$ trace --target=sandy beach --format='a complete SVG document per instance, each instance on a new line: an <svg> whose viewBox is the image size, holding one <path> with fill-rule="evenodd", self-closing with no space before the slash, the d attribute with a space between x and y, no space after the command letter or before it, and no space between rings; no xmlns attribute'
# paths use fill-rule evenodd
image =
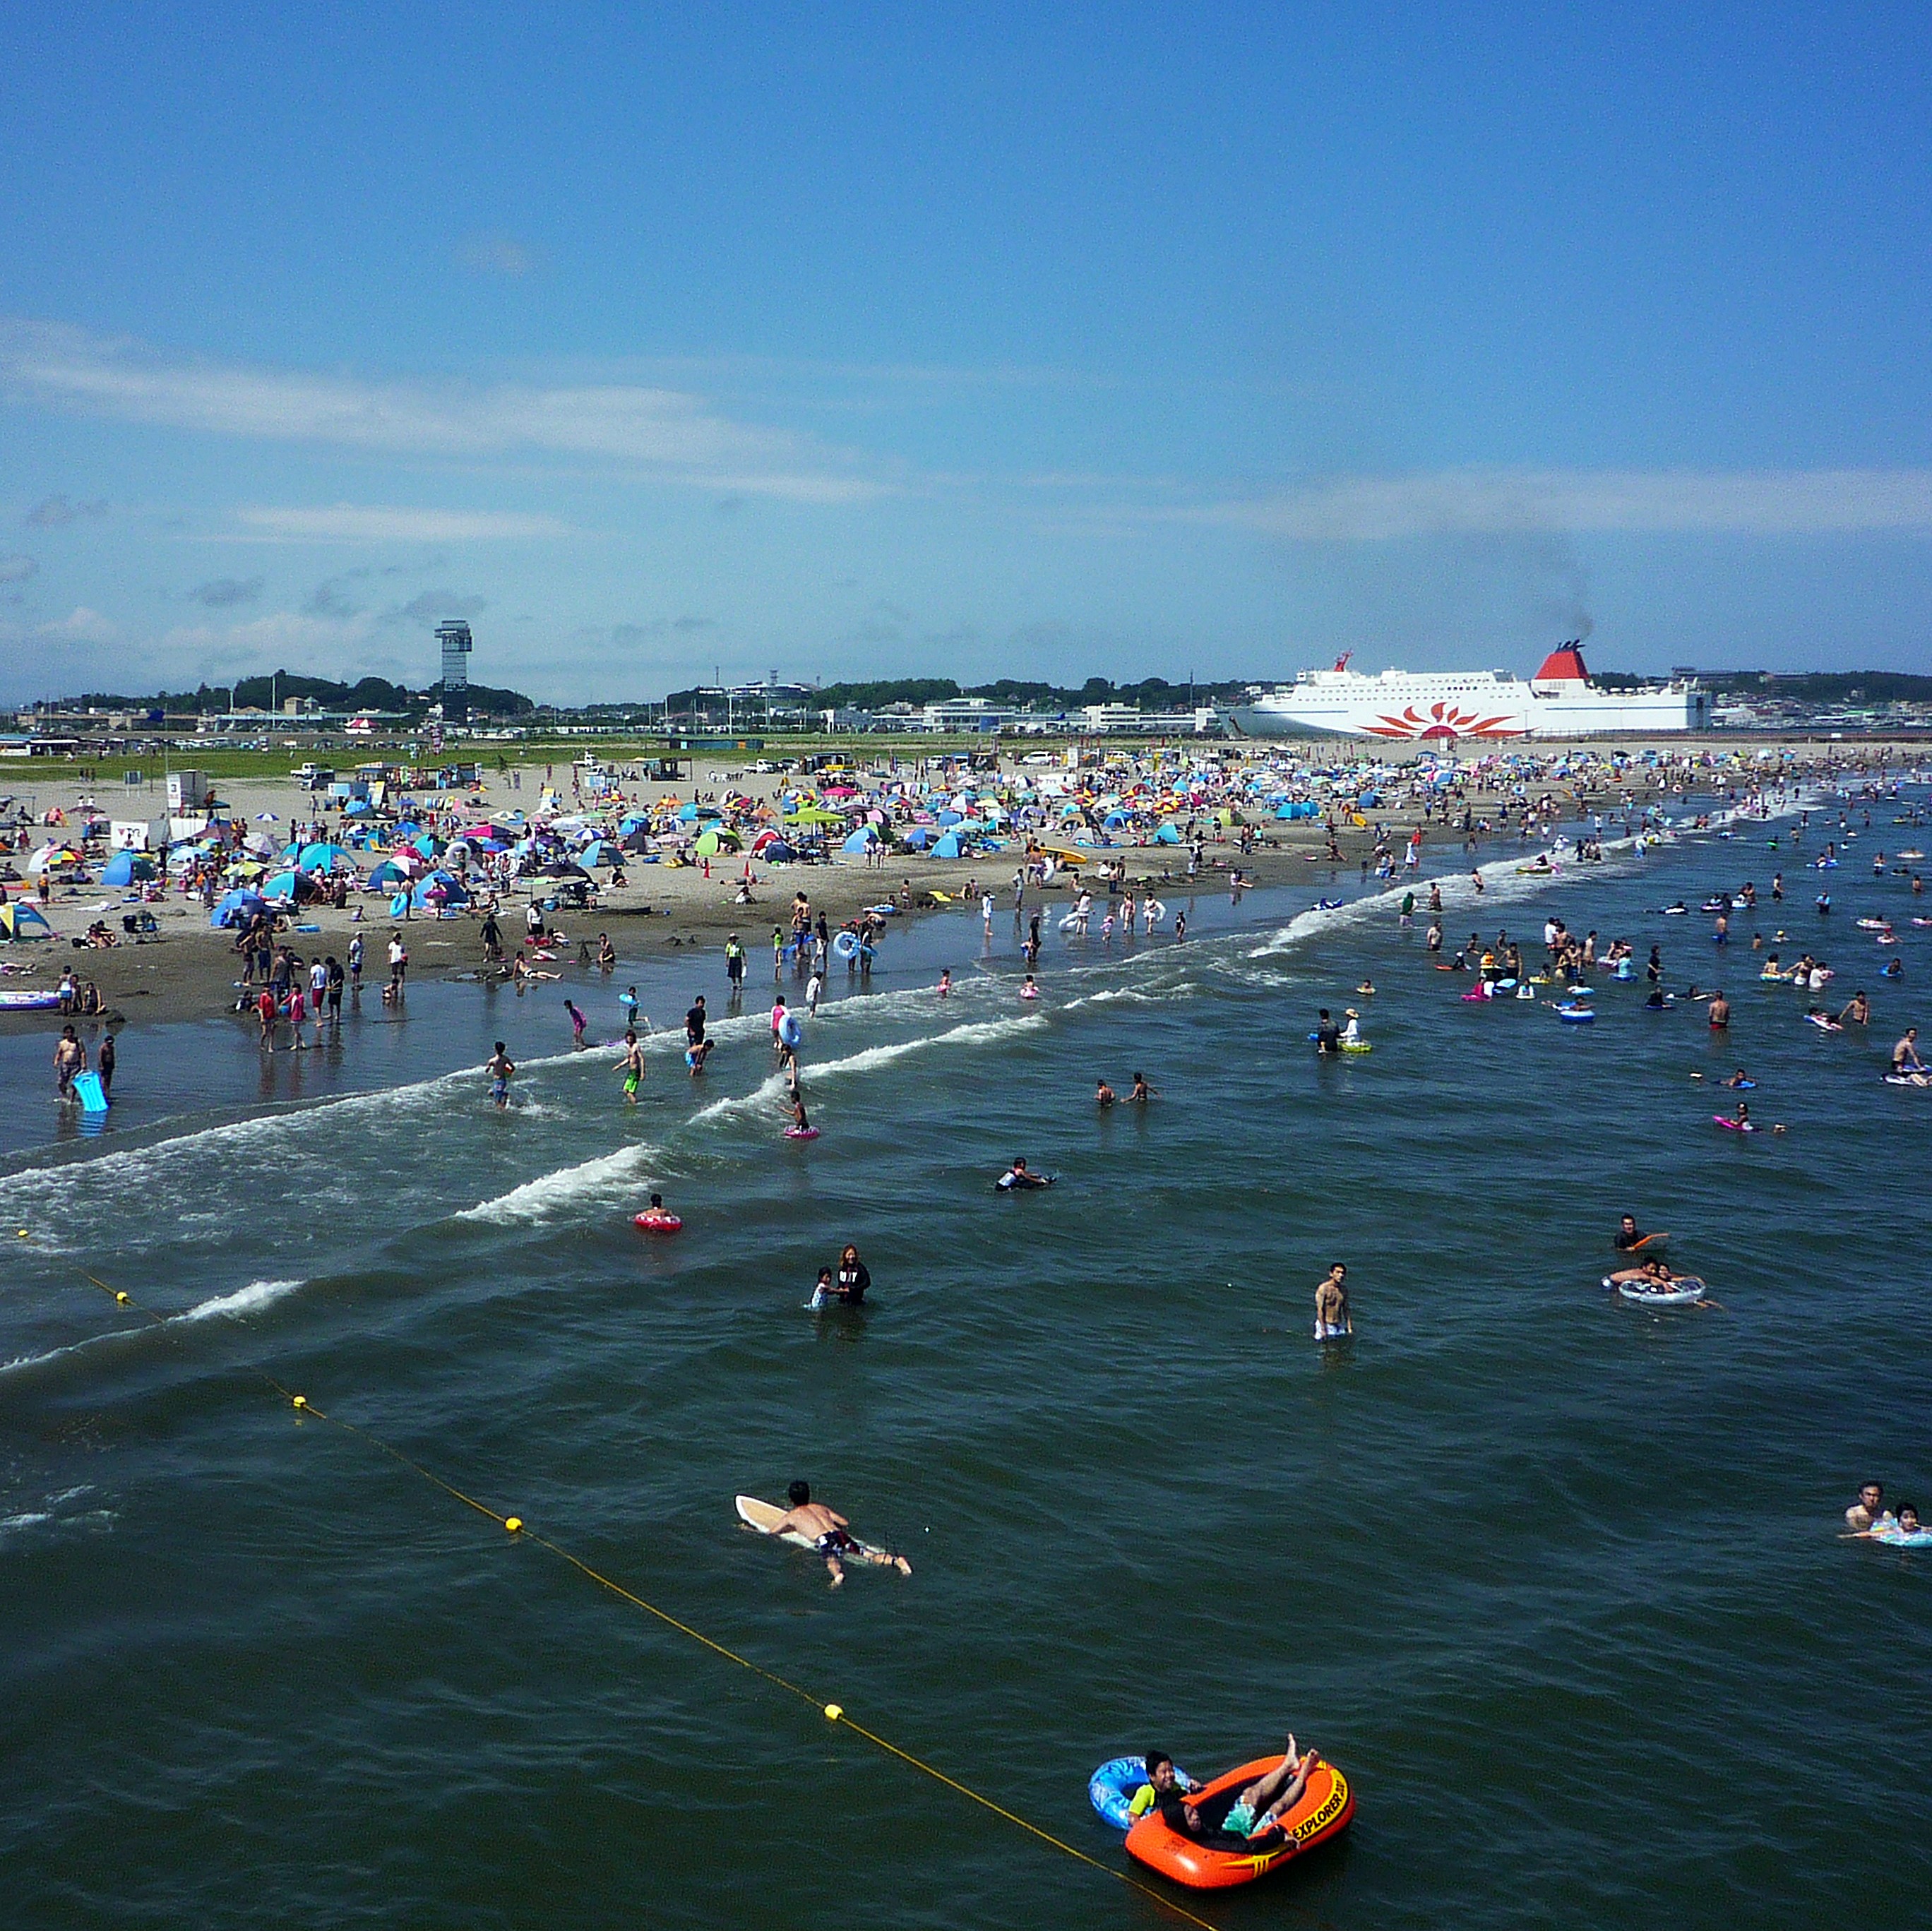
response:
<svg viewBox="0 0 1932 1931"><path fill-rule="evenodd" d="M881 864L841 858L826 864L752 865L754 904L735 903L743 861L722 858L710 866L634 864L622 889L601 890L597 910L554 914L558 965L573 965L608 932L622 961L641 961L718 946L736 933L758 970L775 923L788 921L793 893L802 890L835 925L896 894L916 914L956 902L974 880L1008 911L1016 850L972 861L941 861L892 850ZM148 907L160 928L158 940L82 952L64 943L99 918L118 931L124 895L100 884L56 889L46 908L58 943L9 948L6 985L18 990L53 985L68 967L95 984L110 1013L120 1024L165 1023L231 1012L238 976L231 933L211 930L202 905L173 892ZM1324 879L1328 835L1321 820L1281 823L1268 817L1255 825L1257 843L1246 854L1230 839L1206 844L1196 889L1222 889L1234 866L1256 888ZM347 910L304 907L288 937L303 955L344 952L353 932L362 932L375 984L393 922L380 896L355 894ZM469 973L482 964L479 908L436 918L418 912L404 925L412 980ZM232 814L276 835L314 814L320 802L292 778L224 781L220 793ZM786 779L743 772L737 759L700 758L683 784L629 783L626 796L648 802L736 791L751 798L774 799ZM1108 849L1106 857L1125 860L1129 888L1160 892L1187 882L1186 850L1173 846L1130 844ZM464 797L501 811L532 807L548 766L486 774L480 792ZM1838 770L1869 769L1910 757L1910 748L1875 745L1834 748L1829 760ZM1570 819L1619 803L1617 790L1551 785ZM34 794L40 811L57 805L70 813L89 792L37 772ZM1438 823L1425 823L1424 872L1440 875L1462 839ZM1373 847L1372 832L1347 824L1338 833L1344 871L1355 870ZM1400 839L1424 818L1414 804L1393 799L1376 816ZM59 1015L46 1012L0 1015L0 1033L58 1030ZM515 943L532 879L500 900L506 939ZM1047 888L1028 886L1028 905L1071 898L1079 886L1066 874ZM1827 760L1814 745L1790 747L1788 769L1801 777ZM1553 760L1567 748L1538 744L1536 755ZM1532 849L1514 838L1488 851ZM1016 775L1023 767L1006 760L1000 775ZM1712 746L1664 746L1678 754Z"/></svg>

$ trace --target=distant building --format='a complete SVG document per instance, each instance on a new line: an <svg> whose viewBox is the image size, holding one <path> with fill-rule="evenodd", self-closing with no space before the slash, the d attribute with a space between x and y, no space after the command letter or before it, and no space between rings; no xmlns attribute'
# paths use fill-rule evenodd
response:
<svg viewBox="0 0 1932 1931"><path fill-rule="evenodd" d="M436 634L441 649L441 683L445 694L466 690L468 685L468 659L473 646L470 630L466 621L451 620L438 625Z"/></svg>
<svg viewBox="0 0 1932 1931"><path fill-rule="evenodd" d="M922 727L930 732L950 733L994 731L1012 723L1023 714L1016 709L996 706L982 697L962 697L926 703L922 708Z"/></svg>

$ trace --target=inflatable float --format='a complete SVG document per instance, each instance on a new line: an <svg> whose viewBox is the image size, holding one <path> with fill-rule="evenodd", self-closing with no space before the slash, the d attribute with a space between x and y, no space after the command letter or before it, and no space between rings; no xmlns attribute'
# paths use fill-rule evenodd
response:
<svg viewBox="0 0 1932 1931"><path fill-rule="evenodd" d="M1559 1020L1566 1024L1579 1024L1593 1023L1597 1016L1594 1009L1586 1006L1577 1005L1559 1006L1555 1009Z"/></svg>
<svg viewBox="0 0 1932 1931"><path fill-rule="evenodd" d="M1658 1231L1641 1236L1628 1247L1619 1247L1617 1251L1622 1254L1632 1255L1646 1252L1660 1253L1668 1243L1671 1237L1667 1231Z"/></svg>
<svg viewBox="0 0 1932 1931"><path fill-rule="evenodd" d="M803 1027L794 1011L788 1010L779 1022L776 1032L776 1038L787 1049L795 1050L802 1043Z"/></svg>
<svg viewBox="0 0 1932 1931"><path fill-rule="evenodd" d="M819 1129L812 1126L802 1127L794 1125L784 1129L783 1137L793 1141L812 1141L819 1137Z"/></svg>
<svg viewBox="0 0 1932 1931"><path fill-rule="evenodd" d="M0 991L0 1012L39 1011L58 1009L61 997L56 990L42 991Z"/></svg>
<svg viewBox="0 0 1932 1931"><path fill-rule="evenodd" d="M856 959L862 949L861 942L854 933L842 930L832 940L832 951L839 959L849 961Z"/></svg>
<svg viewBox="0 0 1932 1931"><path fill-rule="evenodd" d="M103 1114L110 1109L110 1102L98 1072L90 1070L76 1075L73 1083L74 1090L85 1112Z"/></svg>
<svg viewBox="0 0 1932 1931"><path fill-rule="evenodd" d="M674 1234L681 1230L682 1223L680 1217L671 1213L647 1210L634 1216L634 1225L641 1231L657 1234Z"/></svg>
<svg viewBox="0 0 1932 1931"><path fill-rule="evenodd" d="M1884 1083L1895 1086L1924 1088L1932 1086L1932 1073L1894 1072L1882 1075Z"/></svg>
<svg viewBox="0 0 1932 1931"><path fill-rule="evenodd" d="M1281 1828L1244 1842L1216 1832L1201 1840L1174 1831L1156 1809L1134 1823L1126 1839L1126 1850L1138 1861L1182 1885L1199 1889L1226 1888L1251 1883L1295 1857L1339 1835L1353 1819L1354 1796L1345 1777L1324 1759L1311 1771L1302 1798L1285 1818ZM1278 1767L1279 1756L1259 1759L1230 1771L1190 1796L1198 1804L1234 1792Z"/></svg>
<svg viewBox="0 0 1932 1931"><path fill-rule="evenodd" d="M1892 1524L1874 1528L1868 1539L1893 1546L1910 1548L1932 1547L1932 1530L1904 1531Z"/></svg>
<svg viewBox="0 0 1932 1931"><path fill-rule="evenodd" d="M1678 1276L1666 1286L1649 1285L1640 1282L1622 1282L1606 1276L1602 1285L1607 1288L1613 1288L1621 1297L1635 1303L1660 1306L1690 1306L1702 1301L1707 1292L1706 1285L1697 1276Z"/></svg>
<svg viewBox="0 0 1932 1931"><path fill-rule="evenodd" d="M1141 1756L1114 1759L1096 1768L1089 1780L1089 1798L1095 1810L1105 1822L1125 1833L1136 1821L1129 1813L1132 1798L1148 1780L1144 1759ZM1191 1789L1196 1780L1177 1767L1177 1779Z"/></svg>
<svg viewBox="0 0 1932 1931"><path fill-rule="evenodd" d="M1754 1123L1749 1121L1741 1121L1729 1116L1714 1115L1712 1118L1714 1125L1724 1129L1746 1133L1755 1132L1757 1129Z"/></svg>

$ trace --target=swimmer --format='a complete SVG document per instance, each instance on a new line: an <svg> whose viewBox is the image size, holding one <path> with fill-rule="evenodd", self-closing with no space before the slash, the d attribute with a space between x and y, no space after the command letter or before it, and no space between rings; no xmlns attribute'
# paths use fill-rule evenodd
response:
<svg viewBox="0 0 1932 1931"><path fill-rule="evenodd" d="M692 1077L694 1078L703 1073L706 1063L716 1043L709 1039L700 1039L690 1043L687 1047L685 1057Z"/></svg>
<svg viewBox="0 0 1932 1931"><path fill-rule="evenodd" d="M995 1184L1000 1190L1010 1192L1042 1189L1054 1184L1053 1177L1037 1175L1030 1171L1024 1156L1016 1156L1007 1171Z"/></svg>
<svg viewBox="0 0 1932 1931"><path fill-rule="evenodd" d="M795 1135L802 1136L812 1132L801 1091L795 1084L791 1093L793 1121L790 1130Z"/></svg>
<svg viewBox="0 0 1932 1931"><path fill-rule="evenodd" d="M505 1043L500 1040L495 1042L493 1055L485 1065L491 1079L490 1096L498 1111L504 1111L507 1108L508 1083L517 1069L514 1063L508 1056Z"/></svg>
<svg viewBox="0 0 1932 1931"><path fill-rule="evenodd" d="M1754 1087L1756 1083L1748 1076L1745 1069L1740 1066L1729 1079L1719 1082L1723 1087L1735 1089Z"/></svg>
<svg viewBox="0 0 1932 1931"><path fill-rule="evenodd" d="M576 1049L582 1049L585 1044L584 1035L586 1022L586 1015L567 997L562 1002L571 1019L573 1029L573 1044Z"/></svg>
<svg viewBox="0 0 1932 1931"><path fill-rule="evenodd" d="M644 1057L634 1030L627 1029L624 1039L626 1050L623 1057L616 1063L623 1072L623 1090L627 1103L634 1105L639 1087L644 1075Z"/></svg>
<svg viewBox="0 0 1932 1931"><path fill-rule="evenodd" d="M1708 1024L1712 1030L1727 1030L1730 1015L1730 1006L1722 991L1718 991L1712 996L1708 1010Z"/></svg>
<svg viewBox="0 0 1932 1931"><path fill-rule="evenodd" d="M1096 1098L1097 1105L1102 1109L1111 1108L1117 1103L1118 1096L1114 1090L1103 1077L1098 1080Z"/></svg>
<svg viewBox="0 0 1932 1931"><path fill-rule="evenodd" d="M1901 979L1904 974L1902 960L1894 956L1882 969L1880 976L1889 979Z"/></svg>
<svg viewBox="0 0 1932 1931"><path fill-rule="evenodd" d="M1354 1009L1348 1009L1345 1014L1345 1023L1341 1033L1340 1042L1344 1046L1361 1045L1359 1015Z"/></svg>
<svg viewBox="0 0 1932 1931"><path fill-rule="evenodd" d="M815 1018L824 985L824 974L815 965L808 982L806 994L806 1003L809 1015Z"/></svg>
<svg viewBox="0 0 1932 1931"><path fill-rule="evenodd" d="M1866 995L1861 990L1855 992L1852 998L1837 1016L1837 1024L1855 1023L1863 1026L1869 1021L1869 1006Z"/></svg>
<svg viewBox="0 0 1932 1931"><path fill-rule="evenodd" d="M1314 1338L1318 1341L1340 1339L1352 1335L1352 1322L1348 1307L1346 1283L1346 1267L1339 1263L1332 1265L1327 1276L1318 1284L1315 1291Z"/></svg>
<svg viewBox="0 0 1932 1931"><path fill-rule="evenodd" d="M1910 1027L1892 1050L1892 1065L1894 1073L1922 1072L1928 1069L1916 1047L1917 1028Z"/></svg>
<svg viewBox="0 0 1932 1931"><path fill-rule="evenodd" d="M824 1559L834 1588L841 1585L844 1579L844 1561L856 1559L884 1567L896 1567L904 1576L912 1574L911 1565L902 1555L868 1548L850 1534L848 1520L822 1504L812 1501L808 1483L796 1480L788 1486L789 1509L767 1532L776 1536L795 1533L810 1540L816 1552Z"/></svg>
<svg viewBox="0 0 1932 1931"><path fill-rule="evenodd" d="M1856 1534L1864 1534L1880 1526L1891 1524L1894 1518L1884 1507L1882 1484L1876 1481L1868 1481L1861 1486L1857 1501L1844 1513L1848 1528Z"/></svg>
<svg viewBox="0 0 1932 1931"><path fill-rule="evenodd" d="M1318 1057L1330 1056L1339 1052L1341 1038L1340 1030L1333 1021L1328 1009L1320 1009L1315 1039Z"/></svg>
<svg viewBox="0 0 1932 1931"><path fill-rule="evenodd" d="M1025 1000L1037 1000L1040 995L1038 988L1033 974L1030 972L1025 975L1019 994L1020 998Z"/></svg>
<svg viewBox="0 0 1932 1931"><path fill-rule="evenodd" d="M950 968L943 969L937 988L938 996L941 998L949 997L952 988L952 973Z"/></svg>
<svg viewBox="0 0 1932 1931"><path fill-rule="evenodd" d="M1130 1103L1146 1104L1157 1093L1157 1090L1151 1088L1142 1072L1137 1070L1133 1075L1133 1084L1128 1098Z"/></svg>
<svg viewBox="0 0 1932 1931"><path fill-rule="evenodd" d="M1358 996L1375 996L1376 988L1371 980L1365 980L1355 988Z"/></svg>
<svg viewBox="0 0 1932 1931"><path fill-rule="evenodd" d="M1197 1802L1183 1795L1165 1800L1160 1806L1163 1821L1177 1834L1198 1840L1228 1840L1250 1846L1276 1828L1280 1817L1292 1809L1305 1791L1308 1775L1320 1759L1316 1751L1299 1753L1292 1734L1282 1762L1273 1772L1238 1791Z"/></svg>
<svg viewBox="0 0 1932 1931"><path fill-rule="evenodd" d="M832 1269L828 1266L820 1268L812 1297L807 1306L812 1311L821 1310L837 1298Z"/></svg>
<svg viewBox="0 0 1932 1931"><path fill-rule="evenodd" d="M1618 1252L1628 1252L1640 1246L1648 1237L1640 1231L1635 1217L1627 1213L1622 1218L1620 1227L1613 1240L1613 1245Z"/></svg>

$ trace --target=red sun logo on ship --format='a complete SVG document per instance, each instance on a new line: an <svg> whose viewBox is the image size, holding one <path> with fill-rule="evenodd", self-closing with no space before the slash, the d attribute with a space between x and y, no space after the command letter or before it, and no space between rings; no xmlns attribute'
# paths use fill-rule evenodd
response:
<svg viewBox="0 0 1932 1931"><path fill-rule="evenodd" d="M1382 714L1378 721L1366 727L1368 733L1386 739L1414 741L1454 739L1464 737L1504 738L1527 735L1520 727L1513 724L1507 715L1485 716L1480 712L1465 709L1450 700L1437 702L1424 712L1410 705L1397 715Z"/></svg>

